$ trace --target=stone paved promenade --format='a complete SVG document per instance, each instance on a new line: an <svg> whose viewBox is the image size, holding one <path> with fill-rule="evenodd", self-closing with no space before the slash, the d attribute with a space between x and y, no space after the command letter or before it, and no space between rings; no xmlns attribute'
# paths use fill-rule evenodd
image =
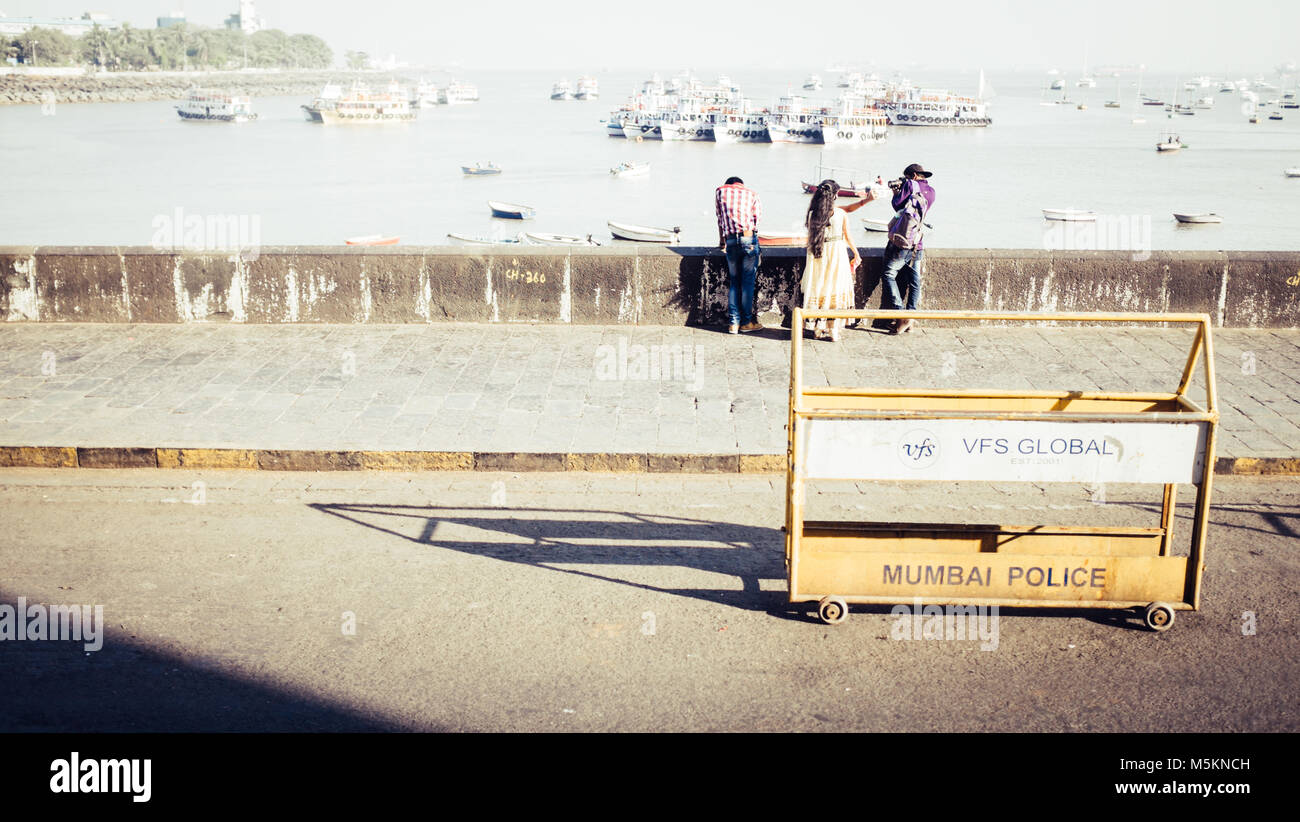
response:
<svg viewBox="0 0 1300 822"><path fill-rule="evenodd" d="M692 454L783 454L789 369L788 331L773 327L757 334L730 336L713 329L679 327L557 326L441 324L426 326L12 324L0 326L0 446L65 446ZM850 328L843 343L806 342L805 379L815 384L1062 389L1173 390L1191 340L1191 330L1131 328L947 327L923 322L916 332L898 337ZM1213 334L1222 417L1219 457L1296 457L1300 445L1300 331L1218 330Z"/></svg>

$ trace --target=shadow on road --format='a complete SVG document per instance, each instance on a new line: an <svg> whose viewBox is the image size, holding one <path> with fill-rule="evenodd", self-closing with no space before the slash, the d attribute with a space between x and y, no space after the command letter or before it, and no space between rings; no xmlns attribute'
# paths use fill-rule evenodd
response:
<svg viewBox="0 0 1300 822"><path fill-rule="evenodd" d="M783 592L761 590L760 580L785 580L783 534L777 529L670 516L589 510L478 508L407 505L311 503L311 507L329 515L409 541L606 582L709 601L748 610L771 611L783 602ZM676 567L729 575L739 579L742 589L666 588L608 574L608 566ZM601 572L572 566L602 566Z"/></svg>

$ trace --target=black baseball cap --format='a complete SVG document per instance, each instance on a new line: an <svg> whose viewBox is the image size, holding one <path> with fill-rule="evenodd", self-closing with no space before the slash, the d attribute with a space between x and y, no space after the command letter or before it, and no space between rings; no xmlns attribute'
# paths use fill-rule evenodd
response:
<svg viewBox="0 0 1300 822"><path fill-rule="evenodd" d="M926 178L932 177L932 172L927 171L919 164L913 163L905 168L903 174L905 177L914 175Z"/></svg>

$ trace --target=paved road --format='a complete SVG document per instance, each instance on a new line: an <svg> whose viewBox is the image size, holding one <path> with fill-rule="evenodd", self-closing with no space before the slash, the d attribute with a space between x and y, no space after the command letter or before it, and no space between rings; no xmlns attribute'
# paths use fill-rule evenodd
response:
<svg viewBox="0 0 1300 822"><path fill-rule="evenodd" d="M780 478L579 474L291 473L8 469L0 472L0 603L101 604L109 627L101 650L87 653L78 642L0 641L0 731L435 729L457 730L1146 731L1297 731L1297 717L1300 484L1239 478L1218 480L1202 612L1181 614L1173 630L1157 635L1103 612L1001 611L996 640L891 640L897 619L883 609L855 608L847 624L825 627L804 606L785 603ZM809 501L814 517L1153 523L1152 489L1112 488L1101 503L1076 486L951 488L864 484L819 488ZM1243 635L1246 611L1254 613L1255 634ZM355 635L345 635L346 612L355 616Z"/></svg>
<svg viewBox="0 0 1300 822"><path fill-rule="evenodd" d="M734 338L711 329L673 327L441 325L421 326L0 324L0 445L103 446L607 453L784 454L789 374L789 334L780 328ZM1172 391L1181 373L1191 335L1186 329L939 327L924 323L916 332L898 337L854 329L842 344L808 343L804 379L810 384ZM1281 330L1216 330L1217 379L1223 415L1217 454L1222 457L1300 457L1300 332Z"/></svg>

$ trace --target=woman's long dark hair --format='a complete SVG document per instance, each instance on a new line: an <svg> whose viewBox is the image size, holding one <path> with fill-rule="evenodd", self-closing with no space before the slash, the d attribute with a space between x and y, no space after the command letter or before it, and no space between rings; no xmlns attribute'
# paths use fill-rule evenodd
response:
<svg viewBox="0 0 1300 822"><path fill-rule="evenodd" d="M821 258L825 237L825 232L835 208L835 202L839 189L836 181L827 179L821 182L813 194L806 218L806 226L808 230L808 249L814 257Z"/></svg>

